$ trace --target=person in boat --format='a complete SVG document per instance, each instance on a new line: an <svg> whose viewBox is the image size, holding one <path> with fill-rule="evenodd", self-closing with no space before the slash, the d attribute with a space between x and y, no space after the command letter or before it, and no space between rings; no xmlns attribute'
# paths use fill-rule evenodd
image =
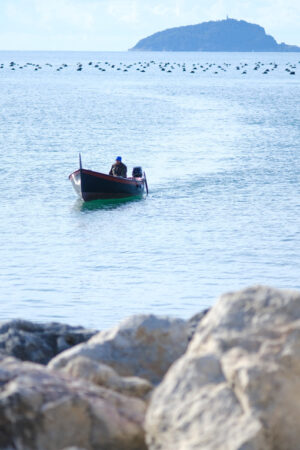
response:
<svg viewBox="0 0 300 450"><path fill-rule="evenodd" d="M119 155L116 159L116 160L115 164L113 164L110 170L109 175L116 176L120 176L126 178L127 178L127 169L126 165L122 163L122 159Z"/></svg>

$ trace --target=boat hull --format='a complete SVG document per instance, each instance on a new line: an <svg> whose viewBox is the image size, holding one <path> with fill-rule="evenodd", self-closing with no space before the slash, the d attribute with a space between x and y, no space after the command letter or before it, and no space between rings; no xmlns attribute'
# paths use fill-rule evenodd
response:
<svg viewBox="0 0 300 450"><path fill-rule="evenodd" d="M145 178L128 178L116 177L88 170L84 169L79 169L71 174L69 178L77 194L82 200L87 201L102 199L118 199L132 197L142 197L145 192Z"/></svg>

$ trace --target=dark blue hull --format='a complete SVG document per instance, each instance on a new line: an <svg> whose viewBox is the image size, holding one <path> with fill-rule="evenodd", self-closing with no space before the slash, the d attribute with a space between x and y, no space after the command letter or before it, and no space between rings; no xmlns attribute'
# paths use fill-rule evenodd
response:
<svg viewBox="0 0 300 450"><path fill-rule="evenodd" d="M73 186L79 197L86 201L101 199L127 198L128 197L143 196L145 192L146 182L145 178L128 178L116 177L88 170L84 169L79 169L71 174L69 178Z"/></svg>

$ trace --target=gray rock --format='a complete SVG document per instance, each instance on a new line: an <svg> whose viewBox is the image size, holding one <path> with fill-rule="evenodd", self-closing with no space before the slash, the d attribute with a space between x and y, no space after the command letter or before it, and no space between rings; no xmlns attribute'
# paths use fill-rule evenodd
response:
<svg viewBox="0 0 300 450"><path fill-rule="evenodd" d="M77 346L60 354L49 363L49 368L60 369L67 365L72 359L78 356L83 356L95 361L111 366L120 376L136 376L147 379L152 383L158 383L162 378L172 363L184 353L188 344L187 327L185 320L162 317L157 317L153 315L139 315L126 319L117 326L111 330L101 332L94 336L86 343Z"/></svg>
<svg viewBox="0 0 300 450"><path fill-rule="evenodd" d="M290 291L281 291L265 287L255 287L222 296L217 303L200 323L187 351L170 369L162 382L155 390L152 396L146 419L147 442L150 450L195 450L294 450L299 448L300 430L298 423L300 410L300 293Z"/></svg>
<svg viewBox="0 0 300 450"><path fill-rule="evenodd" d="M39 363L46 364L57 354L73 346L86 341L97 332L93 330L88 330L81 327L77 327L56 323L41 324L23 320L13 320L0 323L0 352L20 359Z"/></svg>
<svg viewBox="0 0 300 450"><path fill-rule="evenodd" d="M0 448L4 450L55 450L73 447L88 450L145 450L143 424L146 406L142 400L124 396L110 390L52 372L43 366L37 364L26 362L10 357L6 357L0 361Z"/></svg>
<svg viewBox="0 0 300 450"><path fill-rule="evenodd" d="M209 311L211 309L206 309L196 314L189 319L187 323L188 329L188 338L189 342L191 341L195 333L198 326L201 321Z"/></svg>

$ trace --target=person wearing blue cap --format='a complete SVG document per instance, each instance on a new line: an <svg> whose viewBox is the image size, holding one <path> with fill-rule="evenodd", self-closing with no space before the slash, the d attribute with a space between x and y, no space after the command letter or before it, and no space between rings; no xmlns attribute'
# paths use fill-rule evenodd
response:
<svg viewBox="0 0 300 450"><path fill-rule="evenodd" d="M122 177L127 178L127 169L126 165L122 163L122 158L123 157L119 156L116 159L116 160L115 164L113 164L109 173L109 175Z"/></svg>

